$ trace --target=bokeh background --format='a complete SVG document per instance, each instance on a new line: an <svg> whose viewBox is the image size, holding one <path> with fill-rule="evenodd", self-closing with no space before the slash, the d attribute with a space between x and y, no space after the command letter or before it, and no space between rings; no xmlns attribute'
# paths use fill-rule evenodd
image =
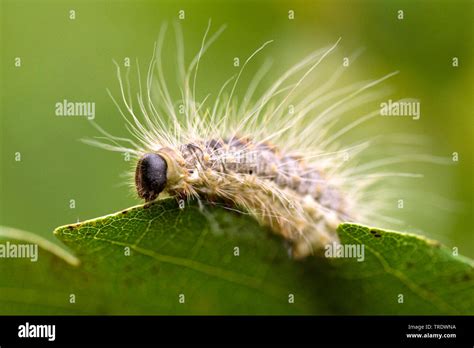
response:
<svg viewBox="0 0 474 348"><path fill-rule="evenodd" d="M183 29L187 61L198 51L209 17L213 22L213 31L225 23L228 27L206 55L200 67L199 91L201 96L217 89L234 72L233 57L244 59L265 41L275 40L248 68L244 83L267 57L273 58L275 75L312 51L332 43L342 36L341 55L349 54L361 47L366 48L351 75L351 80L376 78L395 70L402 72L389 82L394 91L393 98L412 97L421 100L421 119L417 122L404 118L391 121L390 128L428 139L426 153L448 157L454 152L459 152L460 161L454 166L431 166L412 164L410 170L426 173L415 192L419 199L407 202L403 217L407 222L406 230L422 233L459 249L462 254L474 257L472 224L473 202L473 31L473 1L154 1L47 1L1 0L1 151L0 224L31 231L55 241L52 231L57 226L108 214L139 203L122 176L132 165L122 154L109 152L83 144L78 139L99 135L85 117L55 117L55 103L65 100L96 102L96 122L112 134L127 136L124 123L105 88L117 95L119 88L112 59L121 63L126 56L133 62L138 58L144 74L162 23L178 21L178 12L184 9L186 18L179 21ZM166 71L175 69L174 51L170 48L164 52ZM377 127L362 129L368 134L377 134ZM452 67L452 57L459 57L459 67ZM404 10L404 20L397 19L397 10ZM288 10L294 10L295 20L288 20ZM22 67L15 67L15 57L21 57ZM69 19L70 10L76 11L76 20ZM70 199L75 199L75 209L70 208ZM21 153L21 161L15 161L16 152ZM444 197L434 204L432 197ZM174 41L172 31L167 38Z"/></svg>

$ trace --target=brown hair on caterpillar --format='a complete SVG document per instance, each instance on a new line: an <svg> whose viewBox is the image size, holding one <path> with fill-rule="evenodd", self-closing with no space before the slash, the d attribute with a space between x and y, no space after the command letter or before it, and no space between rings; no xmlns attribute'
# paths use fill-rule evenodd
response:
<svg viewBox="0 0 474 348"><path fill-rule="evenodd" d="M252 213L260 223L270 226L273 231L292 243L292 255L296 258L302 258L314 252L319 252L329 243L338 241L336 230L339 223L347 219L349 215L342 194L325 180L322 172L313 166L305 164L301 158L280 152L277 148L267 143L259 143L247 138L232 137L230 140L214 139L180 145L177 149L163 148L154 153L148 153L142 156L137 163L135 181L138 194L147 201L154 200L162 190L173 196L202 198L208 196L216 197Z"/></svg>

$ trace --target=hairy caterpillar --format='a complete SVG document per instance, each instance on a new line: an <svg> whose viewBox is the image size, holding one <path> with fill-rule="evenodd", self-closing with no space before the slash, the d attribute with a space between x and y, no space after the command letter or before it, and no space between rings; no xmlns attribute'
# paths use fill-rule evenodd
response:
<svg viewBox="0 0 474 348"><path fill-rule="evenodd" d="M114 100L135 140L116 137L95 125L106 136L101 140L87 140L87 142L109 150L132 153L137 159L133 182L140 198L150 202L163 194L182 198L226 202L228 206L251 215L290 243L293 257L300 258L319 253L329 243L338 242L336 228L343 221L368 222L367 218L357 208L368 187L388 175L417 177L417 174L399 172L365 175L366 169L377 168L377 161L355 168L345 168L344 155L354 156L373 145L373 140L364 140L347 147L341 147L337 140L356 126L379 115L378 110L369 113L341 127L338 122L351 108L380 98L382 93L371 89L398 72L371 81L353 84L341 89L330 90L343 71L339 69L327 80L316 86L309 84L312 72L334 51L340 40L331 46L314 52L284 73L258 99L253 96L269 65L264 65L253 78L239 104L233 94L247 63L270 42L264 44L249 56L238 73L224 83L213 103L209 105L208 96L198 103L196 99L196 79L200 62L204 53L221 32L222 28L208 38L210 22L199 51L186 70L180 27L176 25L178 74L181 92L180 98L172 98L163 71L161 53L166 30L162 29L148 70L145 93L139 80L140 89L137 96L139 111L133 108L128 85L124 86L119 64L117 70L125 110ZM287 111L290 106L294 111L290 117ZM309 89L308 95L299 91Z"/></svg>

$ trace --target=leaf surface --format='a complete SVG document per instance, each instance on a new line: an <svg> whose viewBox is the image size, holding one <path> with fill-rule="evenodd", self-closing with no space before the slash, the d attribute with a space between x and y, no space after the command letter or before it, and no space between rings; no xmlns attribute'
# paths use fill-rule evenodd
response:
<svg viewBox="0 0 474 348"><path fill-rule="evenodd" d="M364 253L347 258L322 258L310 257L303 261L296 261L289 258L283 241L260 226L250 217L216 207L206 207L202 210L192 203L181 210L173 198L135 207L115 214L56 229L55 234L81 261L74 266L74 257L56 253L41 245L38 262L22 259L0 259L0 314L308 314L474 314L474 269L472 260L452 254L450 250L436 242L415 235L379 230L353 224L341 224L338 230L343 245L364 246ZM0 237L13 243L25 243L25 236L0 233Z"/></svg>

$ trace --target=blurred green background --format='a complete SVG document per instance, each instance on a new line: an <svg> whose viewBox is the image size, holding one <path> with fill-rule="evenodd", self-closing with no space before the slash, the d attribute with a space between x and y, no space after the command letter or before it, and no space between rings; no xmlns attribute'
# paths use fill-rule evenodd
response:
<svg viewBox="0 0 474 348"><path fill-rule="evenodd" d="M454 152L459 152L460 162L454 166L411 167L412 171L422 170L426 176L418 186L420 199L408 204L404 212L408 230L419 231L452 247L457 246L462 254L474 257L472 226L473 200L473 45L473 1L174 1L15 1L1 0L1 153L0 224L35 232L55 241L52 231L57 226L104 215L140 203L121 176L132 167L122 154L109 152L85 145L78 139L99 135L85 117L55 117L55 104L63 100L96 102L96 122L113 135L127 136L123 121L106 91L107 87L117 96L118 84L112 59L122 62L125 57L138 58L144 74L162 23L177 21L179 10L185 10L186 18L180 21L184 33L187 61L198 51L209 17L213 22L213 31L225 23L228 27L205 57L200 68L199 90L201 96L215 90L236 71L232 64L234 56L244 59L265 41L276 40L247 70L249 77L267 57L273 58L275 71L282 71L312 51L332 43L342 36L341 54L349 54L360 47L365 47L352 80L376 78L395 70L402 72L389 82L394 89L393 99L412 96L421 100L421 119L415 122L405 118L394 120L392 128L431 139L427 153L448 157ZM457 203L454 210L437 210L430 203L432 194ZM175 69L174 50L164 51L166 71ZM451 67L452 57L459 57L459 68ZM69 19L69 10L76 10L76 20ZM295 11L295 20L288 20L288 10ZM398 20L396 12L404 10L404 20ZM21 67L15 67L15 57L21 57ZM75 199L76 207L70 210L70 199ZM174 34L170 30L167 39L173 42ZM21 161L15 161L16 152L21 153ZM368 134L378 129L363 128Z"/></svg>

